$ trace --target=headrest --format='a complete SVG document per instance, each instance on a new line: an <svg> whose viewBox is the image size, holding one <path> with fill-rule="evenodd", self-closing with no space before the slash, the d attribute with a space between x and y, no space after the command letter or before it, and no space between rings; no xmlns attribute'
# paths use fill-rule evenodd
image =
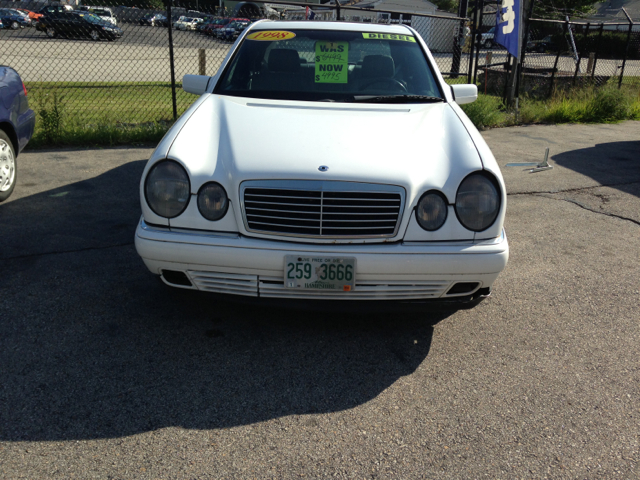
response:
<svg viewBox="0 0 640 480"><path fill-rule="evenodd" d="M393 60L391 57L382 55L369 55L364 57L362 65L361 74L361 78L374 78L378 77L391 78L395 73L395 68Z"/></svg>
<svg viewBox="0 0 640 480"><path fill-rule="evenodd" d="M272 72L277 72L298 73L300 68L300 58L296 50L288 49L274 49L269 53L268 62L268 69Z"/></svg>

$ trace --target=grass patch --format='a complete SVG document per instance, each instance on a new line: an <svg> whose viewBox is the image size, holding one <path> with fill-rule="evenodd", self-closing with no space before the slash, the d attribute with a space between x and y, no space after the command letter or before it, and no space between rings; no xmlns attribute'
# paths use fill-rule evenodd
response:
<svg viewBox="0 0 640 480"><path fill-rule="evenodd" d="M36 129L29 146L33 148L56 146L108 146L158 142L173 123L173 115L170 83L152 82L142 84L137 82L105 82L93 83L65 82L28 82L26 86L29 92L30 105L37 113ZM600 88L589 87L558 93L546 101L522 97L518 114L507 111L499 97L479 94L477 102L461 106L475 125L480 129L535 123L611 123L629 119L640 120L640 78L627 77L630 81L623 83L622 89L617 89L617 81ZM176 91L178 115L182 114L197 97L182 90L181 86L177 86ZM467 77L461 76L448 83L465 83Z"/></svg>
<svg viewBox="0 0 640 480"><path fill-rule="evenodd" d="M591 87L556 93L550 99L541 100L524 97L520 102L520 109L517 116L512 112L507 111L500 98L480 94L476 102L462 106L464 111L479 129L536 123L550 124L573 123L614 123L625 120L640 120L640 89L634 86L624 86L620 89L612 85L608 85L600 88Z"/></svg>
<svg viewBox="0 0 640 480"><path fill-rule="evenodd" d="M36 147L72 145L78 146L130 144L144 142L158 142L173 122L171 83L155 82L144 83L134 82L27 82L25 85L29 93L30 107L37 112L36 128L29 146ZM182 90L181 85L176 85L176 99L178 115L184 112L197 97Z"/></svg>

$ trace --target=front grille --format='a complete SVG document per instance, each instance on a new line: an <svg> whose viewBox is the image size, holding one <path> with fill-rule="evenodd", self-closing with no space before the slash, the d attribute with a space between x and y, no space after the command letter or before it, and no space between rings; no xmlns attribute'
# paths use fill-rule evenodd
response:
<svg viewBox="0 0 640 480"><path fill-rule="evenodd" d="M245 219L248 231L309 237L390 237L395 235L403 206L404 194L402 188L375 185L340 182L309 182L308 188L298 188L306 182L289 182L297 186L281 188L284 182L277 182L279 187L251 186L244 187L243 202Z"/></svg>

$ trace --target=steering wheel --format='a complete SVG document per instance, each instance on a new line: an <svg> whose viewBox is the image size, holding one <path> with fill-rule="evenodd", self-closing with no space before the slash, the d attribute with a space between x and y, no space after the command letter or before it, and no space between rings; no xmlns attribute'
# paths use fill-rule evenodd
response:
<svg viewBox="0 0 640 480"><path fill-rule="evenodd" d="M359 90L361 91L373 85L378 84L384 84L389 85L393 87L399 87L403 92L407 92L407 87L400 81L394 78L375 78L370 81L360 86Z"/></svg>

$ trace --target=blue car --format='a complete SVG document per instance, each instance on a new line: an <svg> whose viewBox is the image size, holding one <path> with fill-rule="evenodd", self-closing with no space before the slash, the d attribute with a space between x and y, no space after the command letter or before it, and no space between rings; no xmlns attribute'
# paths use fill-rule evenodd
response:
<svg viewBox="0 0 640 480"><path fill-rule="evenodd" d="M18 73L10 67L0 65L0 202L6 200L14 190L17 176L17 157L27 144L33 135L35 124L35 112L29 108L26 89Z"/></svg>
<svg viewBox="0 0 640 480"><path fill-rule="evenodd" d="M0 11L0 18L4 24L4 28L9 28L15 30L21 28L29 27L31 25L31 21L18 13L10 9L2 8Z"/></svg>

